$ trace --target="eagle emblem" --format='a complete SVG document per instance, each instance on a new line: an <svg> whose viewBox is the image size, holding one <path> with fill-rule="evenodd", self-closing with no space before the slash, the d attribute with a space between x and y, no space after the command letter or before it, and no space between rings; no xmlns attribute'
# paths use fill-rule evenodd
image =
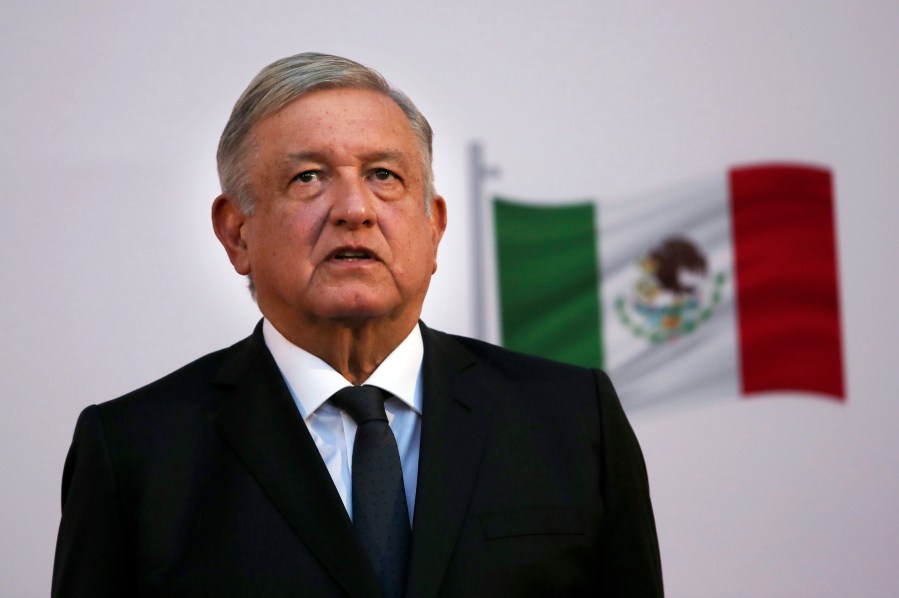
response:
<svg viewBox="0 0 899 598"><path fill-rule="evenodd" d="M673 236L664 240L650 251L637 262L637 276L629 295L617 297L614 302L615 310L620 321L638 337L643 337L653 343L670 341L690 333L711 316L721 299L721 292L727 277L722 271L710 279L708 260L695 242L683 236Z"/></svg>

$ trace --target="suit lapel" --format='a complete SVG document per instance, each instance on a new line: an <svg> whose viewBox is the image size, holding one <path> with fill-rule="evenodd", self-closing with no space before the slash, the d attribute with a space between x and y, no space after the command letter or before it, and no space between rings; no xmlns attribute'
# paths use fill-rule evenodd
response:
<svg viewBox="0 0 899 598"><path fill-rule="evenodd" d="M478 370L482 369L468 351L449 336L429 330L422 324L425 349L423 377L424 386L423 422L420 452L420 460L407 595L412 596L436 596L453 551L477 475L490 420L489 392L479 384Z"/></svg>
<svg viewBox="0 0 899 598"><path fill-rule="evenodd" d="M231 388L233 397L220 413L217 423L220 432L319 562L351 596L378 596L380 592L374 572L359 542L331 478L292 399L280 373L262 338L261 327L257 327L252 337L239 347L221 369L216 380L217 384Z"/></svg>

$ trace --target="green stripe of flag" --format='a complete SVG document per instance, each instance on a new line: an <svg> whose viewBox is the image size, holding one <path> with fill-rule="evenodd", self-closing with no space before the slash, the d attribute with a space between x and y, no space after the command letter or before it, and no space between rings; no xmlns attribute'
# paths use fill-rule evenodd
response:
<svg viewBox="0 0 899 598"><path fill-rule="evenodd" d="M511 349L588 367L602 367L599 280L593 202L560 206L537 206L496 198L494 204L500 312L503 345Z"/></svg>

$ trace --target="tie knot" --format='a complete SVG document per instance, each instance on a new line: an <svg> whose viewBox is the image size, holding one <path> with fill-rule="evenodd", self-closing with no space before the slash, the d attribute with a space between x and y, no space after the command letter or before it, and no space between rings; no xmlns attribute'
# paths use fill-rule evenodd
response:
<svg viewBox="0 0 899 598"><path fill-rule="evenodd" d="M384 406L385 397L383 392L379 387L365 385L344 388L333 395L330 400L333 404L347 412L358 426L373 420L388 422Z"/></svg>

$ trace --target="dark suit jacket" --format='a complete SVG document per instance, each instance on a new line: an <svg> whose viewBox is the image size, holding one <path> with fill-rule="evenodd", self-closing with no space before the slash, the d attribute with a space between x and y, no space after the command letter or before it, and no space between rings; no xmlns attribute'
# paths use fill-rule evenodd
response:
<svg viewBox="0 0 899 598"><path fill-rule="evenodd" d="M63 477L63 509L54 568L54 596L324 596L379 596L378 584L332 481L257 327L253 335L229 348L204 357L158 381L118 399L85 409L78 421ZM429 330L424 325L424 400L420 463L407 591L408 596L657 596L662 594L659 554L643 458L608 377L603 373L518 354L477 341Z"/></svg>

